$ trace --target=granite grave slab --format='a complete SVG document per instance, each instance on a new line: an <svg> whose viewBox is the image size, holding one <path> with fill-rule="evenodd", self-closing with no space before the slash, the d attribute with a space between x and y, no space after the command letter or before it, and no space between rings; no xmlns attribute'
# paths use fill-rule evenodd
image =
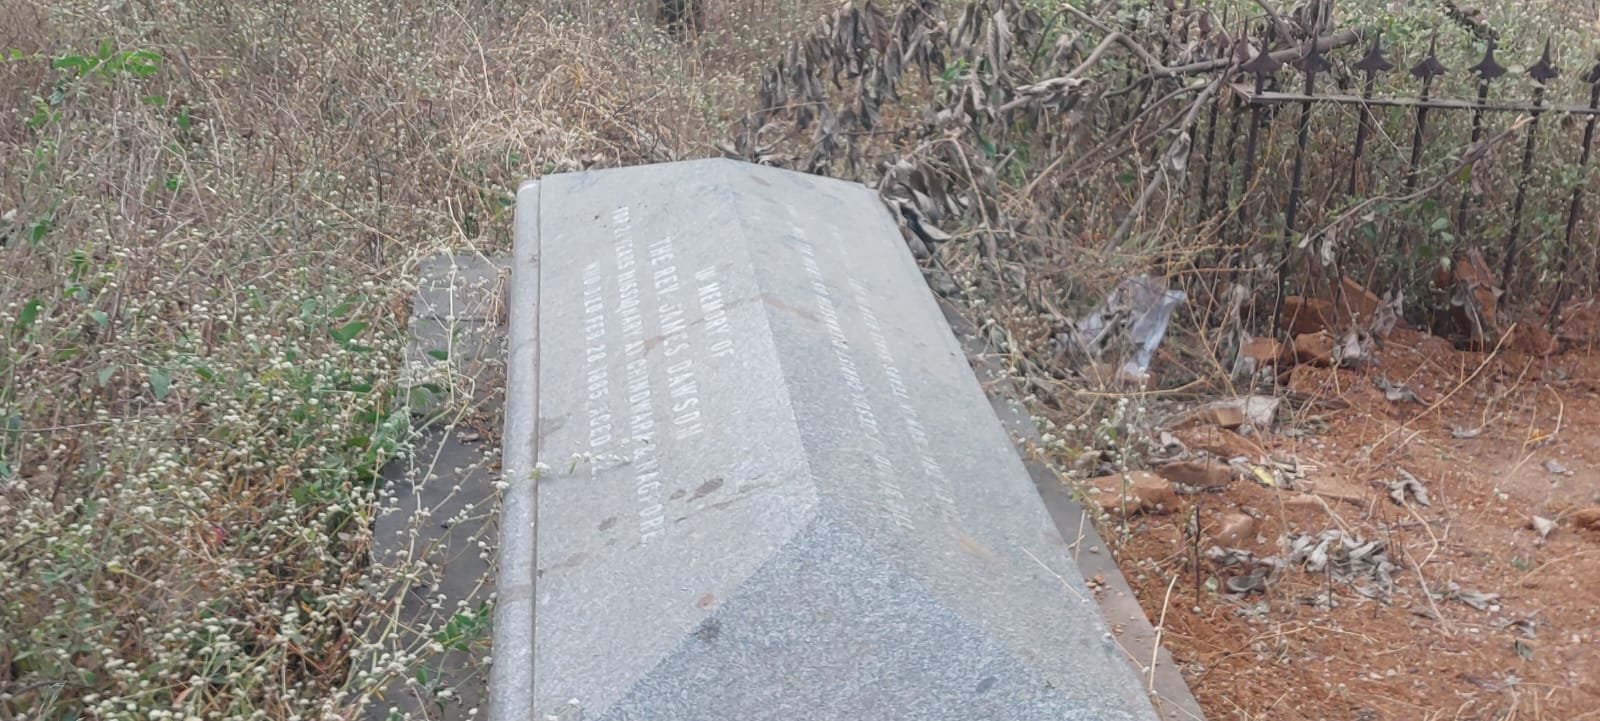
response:
<svg viewBox="0 0 1600 721"><path fill-rule="evenodd" d="M1151 704L1119 648L884 205L861 185L727 160L705 160L550 176L519 190L510 300L505 470L490 716L494 721L648 719L1155 719Z"/></svg>

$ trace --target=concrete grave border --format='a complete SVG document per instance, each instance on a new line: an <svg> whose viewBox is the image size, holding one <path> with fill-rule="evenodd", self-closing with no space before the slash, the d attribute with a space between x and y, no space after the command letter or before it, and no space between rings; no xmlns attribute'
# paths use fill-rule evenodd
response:
<svg viewBox="0 0 1600 721"><path fill-rule="evenodd" d="M502 478L505 485L499 523L500 537L497 551L496 598L493 621L493 662L490 673L489 721L532 721L534 678L534 586L536 559L535 536L537 493L535 441L538 437L538 326L536 313L508 313L508 347L507 388L503 435ZM513 221L514 246L508 308L537 308L539 293L539 181L528 181L519 186Z"/></svg>

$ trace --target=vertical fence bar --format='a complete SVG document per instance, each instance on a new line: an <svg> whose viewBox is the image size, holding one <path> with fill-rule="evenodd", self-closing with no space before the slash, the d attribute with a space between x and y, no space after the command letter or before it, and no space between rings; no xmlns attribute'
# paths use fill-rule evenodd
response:
<svg viewBox="0 0 1600 721"><path fill-rule="evenodd" d="M1472 121L1471 142L1474 146L1481 140L1483 131L1482 125L1483 107L1487 102L1490 83L1508 71L1496 62L1494 55L1496 43L1492 37L1486 41L1486 51L1483 59L1469 70L1478 76L1477 106L1473 110ZM1458 239L1464 243L1467 236L1467 213L1469 202L1476 197L1469 182L1463 189L1458 205L1456 226Z"/></svg>
<svg viewBox="0 0 1600 721"><path fill-rule="evenodd" d="M1199 195L1199 213L1196 222L1203 222L1210 215L1209 204L1209 195L1212 163L1219 109L1225 98L1232 94L1225 90L1217 94L1208 110L1208 116L1206 138L1203 152L1202 173ZM1217 37L1218 57L1225 56L1229 48L1225 37ZM1209 24L1204 13L1200 20L1200 32L1203 39L1209 34ZM1202 13L1209 12L1202 9Z"/></svg>
<svg viewBox="0 0 1600 721"><path fill-rule="evenodd" d="M1378 74L1392 71L1395 67L1384 57L1381 44L1381 31L1374 34L1373 43L1365 55L1352 66L1363 73L1362 100L1359 110L1357 137L1352 153L1350 177L1346 195L1353 200L1358 190L1358 182L1361 172L1361 164L1367 140L1377 123L1369 103L1373 97ZM1331 284L1336 303L1343 303L1345 293L1342 260L1335 254L1331 268L1323 269L1332 273ZM1312 251L1321 254L1316 248Z"/></svg>
<svg viewBox="0 0 1600 721"><path fill-rule="evenodd" d="M1125 103L1119 103L1116 112L1116 126L1125 126L1137 113L1136 106ZM1138 37L1137 18L1130 18L1120 30L1129 37ZM1133 85L1136 79L1136 70L1131 66L1124 74L1123 87L1127 88ZM1136 103L1140 108L1146 100L1142 98ZM1147 3L1147 7L1154 7L1153 0Z"/></svg>
<svg viewBox="0 0 1600 721"><path fill-rule="evenodd" d="M1233 100L1230 112L1228 137L1226 143L1226 158L1223 173L1223 187L1219 198L1221 214L1219 230L1219 237L1225 240L1232 218L1232 210L1230 206L1233 196L1235 173L1237 166L1237 149L1240 122L1245 110L1243 101L1237 93L1229 92ZM1249 59L1249 44L1246 38L1247 26L1242 24L1239 36L1230 49L1236 62L1241 64ZM1227 26L1227 19L1225 14L1223 26Z"/></svg>
<svg viewBox="0 0 1600 721"><path fill-rule="evenodd" d="M1410 70L1410 74L1420 80L1419 102L1415 115L1415 122L1408 167L1404 182L1405 194L1409 196L1415 191L1419 179L1421 156L1425 141L1429 110L1428 104L1435 79L1447 73L1449 69L1436 58L1436 39L1430 42L1428 55ZM1399 235L1393 288L1398 291L1406 286L1411 265L1408 260L1410 249L1410 233L1403 228Z"/></svg>
<svg viewBox="0 0 1600 721"><path fill-rule="evenodd" d="M1542 56L1536 64L1528 68L1527 73L1535 82L1534 98L1530 122L1528 126L1520 171L1516 184L1516 192L1513 209L1513 218L1506 245L1501 277L1501 287L1510 290L1513 286L1514 272L1516 268L1515 262L1528 181L1532 169L1539 119L1543 112L1547 82L1558 76L1558 70L1551 65L1551 43L1547 38ZM1502 295L1502 304L1509 295Z"/></svg>
<svg viewBox="0 0 1600 721"><path fill-rule="evenodd" d="M1161 26L1162 30L1160 41L1160 59L1163 64L1169 64L1171 60L1172 33L1174 16L1178 13L1175 0L1162 0L1163 12Z"/></svg>
<svg viewBox="0 0 1600 721"><path fill-rule="evenodd" d="M1300 65L1304 73L1304 99L1301 103L1296 139L1296 149L1292 169L1290 193L1286 210L1281 256L1278 263L1278 281L1275 295L1272 333L1275 338L1280 330L1284 290L1286 286L1288 261L1293 240L1293 236L1297 229L1298 212L1303 191L1304 158L1309 136L1310 117L1315 89L1316 74L1330 67L1313 40L1310 51L1302 60Z"/></svg>
<svg viewBox="0 0 1600 721"><path fill-rule="evenodd" d="M1158 96L1157 89L1162 86L1177 82L1172 78L1157 80L1142 75L1136 70L1130 68L1129 77L1131 83L1139 88L1139 100L1127 111L1127 123L1136 119L1152 100ZM1147 6L1151 17L1161 14L1160 30L1156 33L1161 41L1158 60L1164 64L1170 63L1170 44L1168 40L1172 14L1172 0L1164 0L1160 5L1154 0L1150 0ZM1134 35L1139 28L1137 19L1130 21L1130 35ZM1159 152L1153 148L1152 163L1159 157Z"/></svg>
<svg viewBox="0 0 1600 721"><path fill-rule="evenodd" d="M1594 111L1600 111L1600 63L1597 63L1582 79L1590 85L1589 109L1591 113L1586 121L1579 164L1579 181L1573 189L1569 206L1562 249L1558 256L1557 287L1549 315L1549 328L1552 335L1558 331L1560 310L1565 298L1570 258L1573 251L1572 239L1581 210L1585 176L1591 155L1596 126L1600 118Z"/></svg>
<svg viewBox="0 0 1600 721"><path fill-rule="evenodd" d="M1259 137L1263 114L1264 104L1256 102L1251 104L1241 185L1238 201L1234 208L1234 216L1239 237L1240 248L1235 267L1243 267L1248 257L1248 249L1253 240L1248 233L1249 217L1247 204L1255 174ZM1254 88L1256 94L1264 93L1269 77L1283 64L1271 56L1266 43L1270 30L1262 32L1262 46L1249 61L1240 66L1241 70L1254 74L1256 78Z"/></svg>
<svg viewBox="0 0 1600 721"><path fill-rule="evenodd" d="M1219 97L1212 99L1208 114L1204 145L1202 152L1201 173L1198 202L1197 222L1202 222L1209 214L1209 195L1211 176L1211 170L1215 141L1218 109L1227 93L1223 92Z"/></svg>
<svg viewBox="0 0 1600 721"><path fill-rule="evenodd" d="M1357 185L1361 161L1365 149L1365 145L1375 123L1375 119L1368 103L1373 97L1377 75L1391 70L1395 67L1384 57L1381 46L1381 32L1374 36L1374 41L1367 54L1353 66L1364 74L1362 95L1363 103L1360 107L1360 116L1357 136L1352 157L1352 165L1346 195L1354 196L1357 192Z"/></svg>
<svg viewBox="0 0 1600 721"><path fill-rule="evenodd" d="M1296 137L1296 149L1292 171L1290 192L1285 215L1285 241L1288 241L1296 229L1299 206L1303 192L1304 156L1309 137L1310 116L1315 92L1315 81L1317 73L1331 67L1313 43L1310 53L1299 63L1304 74L1304 101L1302 99Z"/></svg>
<svg viewBox="0 0 1600 721"><path fill-rule="evenodd" d="M1209 148L1203 149L1201 139L1208 133L1214 133L1214 127L1208 126L1204 117L1198 116L1191 136L1191 141L1186 149L1185 166L1187 170L1185 174L1185 184L1181 190L1186 199L1201 186L1208 186L1209 166ZM1191 20L1191 10L1186 7L1179 11L1183 20L1179 33L1184 40L1182 44L1187 47ZM1202 36L1196 44L1197 49L1192 57L1196 60L1210 60L1209 50L1210 45L1208 39ZM1204 198L1196 206L1200 218L1204 217ZM1197 167L1194 161L1198 153L1202 159L1202 164L1206 167ZM1196 175L1200 176L1197 184L1195 179ZM1215 108L1215 97L1211 108Z"/></svg>
<svg viewBox="0 0 1600 721"><path fill-rule="evenodd" d="M1248 221L1245 199L1249 194L1255 171L1258 141L1264 107L1263 103L1252 103L1250 110L1250 123L1247 133L1243 174L1241 180L1240 200L1234 214L1238 224L1241 240L1245 238L1244 234ZM1263 41L1263 46L1250 61L1241 66L1241 70L1255 75L1255 91L1258 95L1264 92L1269 76L1282 66L1281 62L1272 57L1266 48Z"/></svg>
<svg viewBox="0 0 1600 721"><path fill-rule="evenodd" d="M1233 170L1237 167L1239 125L1245 110L1243 103L1236 94L1232 94L1233 106L1230 112L1228 137L1226 143L1226 149L1225 170L1223 174L1223 187L1220 197L1224 211L1233 194L1234 176Z"/></svg>

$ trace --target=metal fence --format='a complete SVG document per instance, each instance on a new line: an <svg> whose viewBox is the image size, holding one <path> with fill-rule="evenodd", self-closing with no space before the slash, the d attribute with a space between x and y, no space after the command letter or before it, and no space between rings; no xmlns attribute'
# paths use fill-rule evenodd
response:
<svg viewBox="0 0 1600 721"><path fill-rule="evenodd" d="M1439 306L1428 265L1468 253L1501 304L1558 313L1561 297L1600 290L1600 247L1595 212L1584 203L1600 101L1600 67L1587 58L1562 64L1560 48L1546 42L1524 70L1510 71L1496 55L1514 44L1467 18L1447 18L1452 30L1386 47L1368 26L1332 27L1332 0L1316 0L1289 15L1234 17L1166 0L1118 27L1067 2L1050 12L1024 0L975 0L947 9L937 0L904 0L891 8L852 3L823 18L763 75L756 110L738 123L724 153L818 173L870 177L893 203L926 251L953 237L941 225L972 241L999 294L1015 283L1001 278L1007 266L1032 279L1021 303L1048 297L1061 304L1080 291L1070 274L1023 273L1028 268L1090 253L1103 265L1154 263L1194 289L1219 299L1223 278L1243 278L1252 298L1273 294L1268 276L1276 272L1275 333L1283 295L1350 273L1376 292L1402 291L1413 321ZM1240 3L1231 7L1265 10L1271 3Z"/></svg>
<svg viewBox="0 0 1600 721"><path fill-rule="evenodd" d="M1425 262L1475 248L1494 258L1503 304L1537 298L1555 325L1562 301L1577 287L1592 290L1600 270L1600 225L1584 202L1600 109L1600 62L1566 74L1553 58L1551 44L1517 77L1496 56L1499 40L1492 32L1482 33L1480 61L1466 68L1450 68L1440 61L1436 40L1405 70L1389 57L1407 55L1382 45L1381 36L1354 48L1324 51L1311 42L1309 52L1287 64L1268 53L1273 18L1266 18L1252 36L1215 33L1191 11L1175 8L1167 1L1168 46L1185 43L1195 31L1215 56L1245 60L1225 70L1226 89L1202 115L1190 153L1190 193L1196 219L1237 247L1255 247L1276 238L1280 289L1286 285L1292 247L1316 247L1338 233L1347 247L1357 226L1376 241L1362 251L1345 253L1374 282L1400 290L1416 279ZM1424 205L1438 211L1432 223L1398 222L1382 213L1349 214L1348 209L1375 198L1387 201L1386 210ZM1452 78L1476 90L1472 97L1443 97L1439 88ZM1530 228L1528 211L1535 204L1544 209L1539 227ZM1521 146L1514 163L1494 162L1498 158ZM1535 185L1529 181L1539 174L1563 179ZM1553 101L1563 95L1588 103Z"/></svg>

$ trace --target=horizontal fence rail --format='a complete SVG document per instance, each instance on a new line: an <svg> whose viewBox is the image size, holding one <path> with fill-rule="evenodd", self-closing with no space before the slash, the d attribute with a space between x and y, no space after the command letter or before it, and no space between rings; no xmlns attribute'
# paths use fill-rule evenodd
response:
<svg viewBox="0 0 1600 721"><path fill-rule="evenodd" d="M1163 0L1111 21L1063 3L1051 11L1020 0L971 0L953 8L935 0L905 0L891 7L849 5L826 17L763 75L755 110L737 124L723 152L753 161L872 180L897 211L919 247L929 252L952 238L969 243L996 297L1015 300L1020 312L1054 317L1077 296L1105 290L1068 268L1034 269L1057 254L1107 266L1153 265L1200 299L1209 324L1249 323L1249 333L1281 331L1284 296L1334 293L1354 280L1414 324L1461 339L1461 328L1439 330L1438 311L1458 307L1463 263L1489 291L1495 311L1544 313L1554 329L1567 298L1600 290L1600 240L1589 186L1594 184L1594 127L1600 119L1600 64L1558 44L1585 42L1573 34L1525 45L1443 7L1432 38L1335 23L1332 0L1296 4L1295 11L1277 14L1265 3L1238 2L1221 9ZM1490 317L1464 334L1480 343L1496 323Z"/></svg>
<svg viewBox="0 0 1600 721"><path fill-rule="evenodd" d="M1527 82L1519 82L1497 58L1498 40L1487 37L1478 63L1456 72L1441 63L1434 43L1410 69L1400 71L1377 35L1356 60L1338 64L1316 43L1298 58L1270 52L1270 32L1255 40L1214 38L1215 53L1232 55L1236 62L1221 69L1228 92L1218 94L1195 133L1193 211L1197 221L1212 221L1219 237L1242 248L1260 248L1274 238L1278 283L1271 323L1274 335L1281 330L1282 297L1288 284L1293 249L1315 246L1316 234L1344 230L1327 226L1342 207L1380 195L1409 204L1443 205L1448 190L1455 189L1453 214L1430 225L1436 238L1422 238L1414 227L1387 227L1384 217L1370 218L1371 235L1390 238L1390 246L1369 248L1367 277L1378 276L1376 263L1389 254L1395 267L1377 281L1396 293L1412 287L1427 263L1473 248L1495 253L1502 305L1542 295L1548 297L1548 324L1558 325L1562 301L1580 284L1573 277L1575 255L1587 255L1600 275L1600 239L1584 200L1600 108L1600 62L1565 80L1588 102L1549 102L1565 76L1552 58L1551 43L1522 73ZM1535 204L1545 208L1562 205L1560 222L1542 229L1530 228L1528 211ZM1476 92L1472 98L1440 97L1438 89L1451 76L1467 79ZM1545 183L1535 188L1535 176L1566 176L1571 191ZM1375 92L1385 75L1401 79L1386 85L1414 92ZM1317 87L1334 74L1342 87L1330 93ZM1429 158L1456 160L1430 175ZM1572 121L1582 121L1581 139L1573 136ZM1511 121L1492 122L1489 117L1510 115ZM1171 17L1185 14L1167 3ZM1340 122L1354 110L1355 123Z"/></svg>

